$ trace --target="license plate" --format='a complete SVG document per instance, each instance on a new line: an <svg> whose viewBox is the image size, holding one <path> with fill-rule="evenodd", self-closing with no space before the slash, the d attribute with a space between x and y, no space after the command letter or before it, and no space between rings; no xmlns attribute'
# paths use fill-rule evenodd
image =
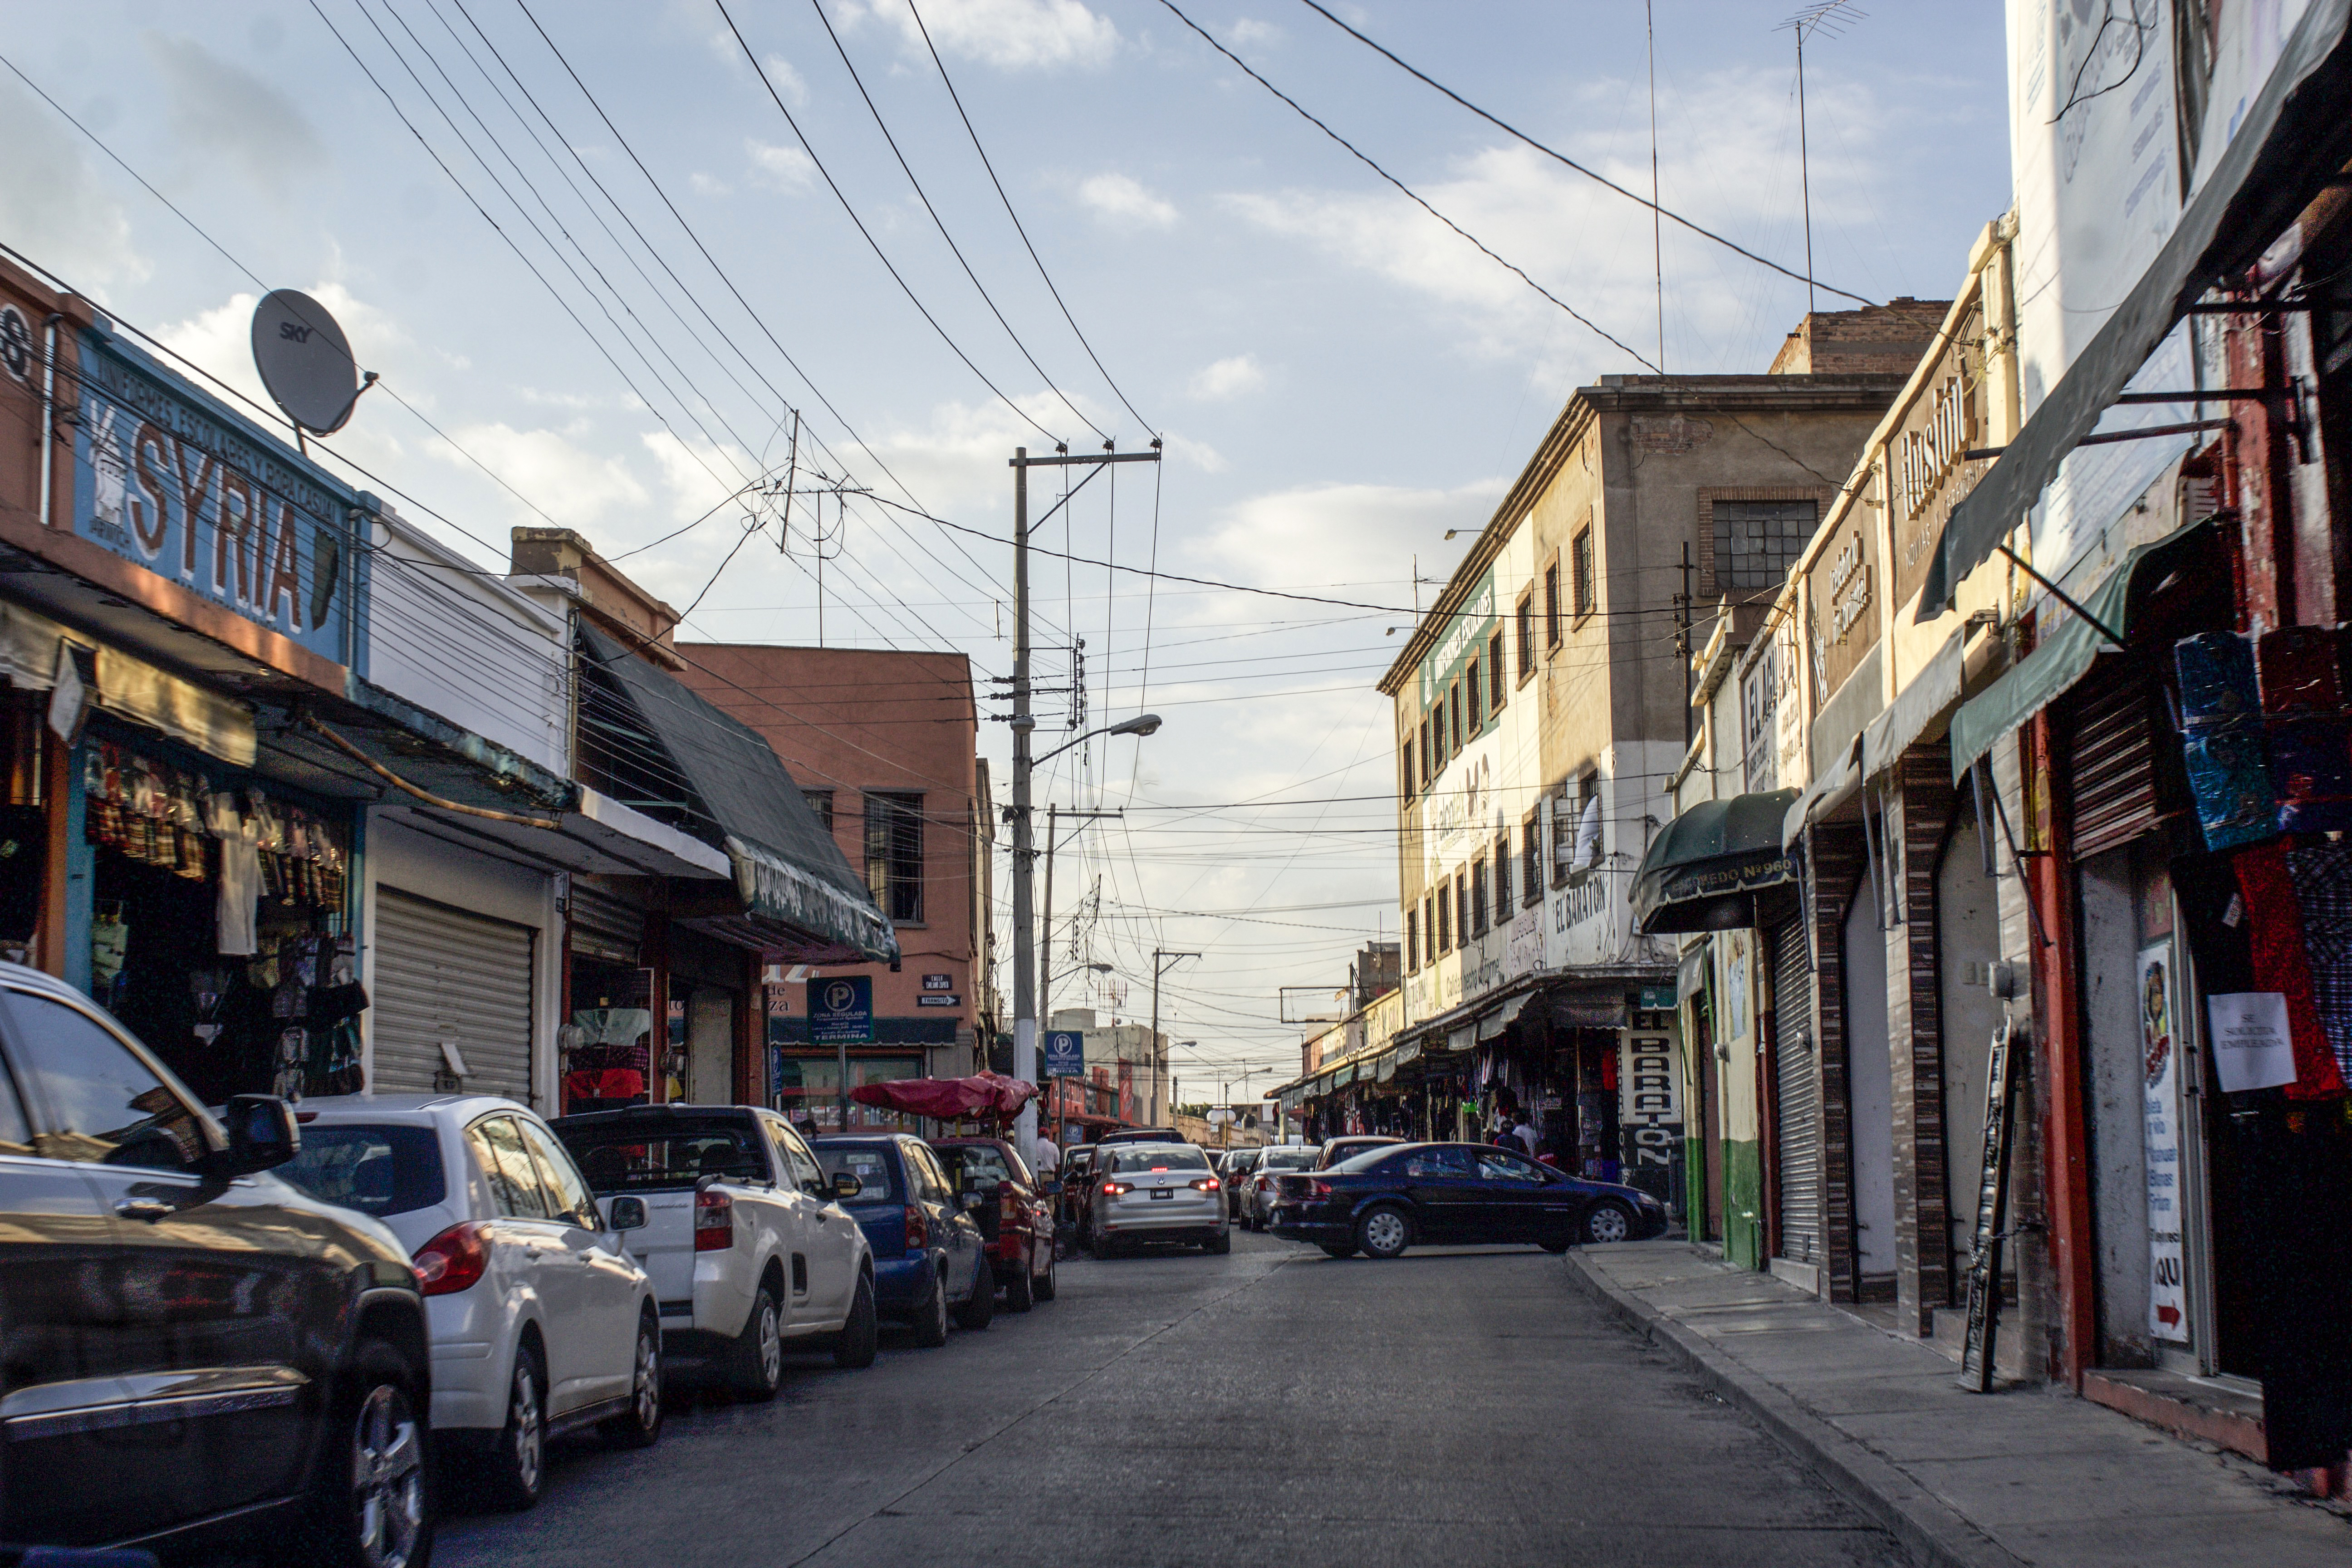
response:
<svg viewBox="0 0 2352 1568"><path fill-rule="evenodd" d="M1165 1200L1172 1200L1175 1194L1172 1190L1164 1189L1152 1191L1150 1198L1155 1201Z"/></svg>

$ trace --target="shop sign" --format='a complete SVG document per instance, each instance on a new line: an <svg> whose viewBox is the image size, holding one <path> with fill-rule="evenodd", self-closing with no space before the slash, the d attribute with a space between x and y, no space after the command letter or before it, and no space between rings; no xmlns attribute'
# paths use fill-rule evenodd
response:
<svg viewBox="0 0 2352 1568"><path fill-rule="evenodd" d="M1952 510L1970 492L1990 460L1964 458L1964 452L1984 447L1982 308L1973 306L1963 317L1930 377L1887 447L1885 470L1895 542L1895 594L1897 605L1907 603L1924 583Z"/></svg>
<svg viewBox="0 0 2352 1568"><path fill-rule="evenodd" d="M809 980L807 999L813 1043L823 1046L871 1044L874 1038L872 976L859 975Z"/></svg>
<svg viewBox="0 0 2352 1568"><path fill-rule="evenodd" d="M1852 507L1812 563L1808 578L1816 700L1824 703L1836 692L1878 638L1877 587L1880 570L1876 532L1868 508Z"/></svg>
<svg viewBox="0 0 2352 1568"><path fill-rule="evenodd" d="M93 332L83 335L74 478L73 532L340 665L344 661L352 583L361 575L351 521L359 498L194 389L178 386L143 357Z"/></svg>
<svg viewBox="0 0 2352 1568"><path fill-rule="evenodd" d="M2137 994L2142 1013L2146 1173L2149 1247L2149 1332L2158 1338L2184 1343L2189 1342L2184 1268L2179 1060L2183 1034L2176 1026L2177 1014L2171 984L2171 942L2166 942L2140 950Z"/></svg>
<svg viewBox="0 0 2352 1568"><path fill-rule="evenodd" d="M1675 1066L1675 1040L1670 1033L1628 1029L1622 1033L1620 1068L1620 1126L1625 1140L1626 1179L1638 1185L1635 1175L1645 1170L1664 1178L1684 1137Z"/></svg>
<svg viewBox="0 0 2352 1568"><path fill-rule="evenodd" d="M1778 788L1777 713L1780 692L1780 654L1782 640L1777 630L1742 679L1740 689L1743 788L1747 793L1769 793Z"/></svg>
<svg viewBox="0 0 2352 1568"><path fill-rule="evenodd" d="M2219 994L2208 997L2209 1019L2220 1087L2226 1092L2234 1093L2293 1084L2297 1077L2290 1038L2286 998L2282 992Z"/></svg>
<svg viewBox="0 0 2352 1568"><path fill-rule="evenodd" d="M1769 788L1802 787L1809 783L1810 730L1801 684L1801 621L1807 609L1807 579L1800 577L1795 593L1782 601L1783 610L1774 626L1769 658L1777 678L1777 694L1773 700L1771 746L1774 760Z"/></svg>

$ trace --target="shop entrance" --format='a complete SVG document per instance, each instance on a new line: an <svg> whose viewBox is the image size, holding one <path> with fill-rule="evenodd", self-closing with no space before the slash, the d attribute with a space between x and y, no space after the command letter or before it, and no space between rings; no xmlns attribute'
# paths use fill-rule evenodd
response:
<svg viewBox="0 0 2352 1568"><path fill-rule="evenodd" d="M1894 1300L1896 1265L1893 1168L1892 1076L1887 1009L1887 946L1870 882L1866 878L1849 902L1843 927L1846 1039L1859 1300Z"/></svg>
<svg viewBox="0 0 2352 1568"><path fill-rule="evenodd" d="M1988 968L2000 954L1996 885L1985 873L1985 845L1978 817L1963 799L1958 823L1946 843L1937 881L1940 1083L1945 1145L1948 1247L1952 1305L1963 1305L1981 1186L1988 1075L1992 1037L2002 1023L2003 1007L1989 989ZM2013 1281L2019 1247L2002 1249L2004 1279Z"/></svg>

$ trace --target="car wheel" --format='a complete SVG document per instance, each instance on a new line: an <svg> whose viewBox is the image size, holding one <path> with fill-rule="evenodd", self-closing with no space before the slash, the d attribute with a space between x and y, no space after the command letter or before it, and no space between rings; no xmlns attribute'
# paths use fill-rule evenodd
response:
<svg viewBox="0 0 2352 1568"><path fill-rule="evenodd" d="M1335 1259L1344 1259L1353 1257L1358 1249L1352 1245L1327 1244L1318 1244L1326 1254Z"/></svg>
<svg viewBox="0 0 2352 1568"><path fill-rule="evenodd" d="M433 1520L425 1464L428 1426L413 1394L417 1380L414 1371L388 1343L370 1339L361 1342L332 1422L329 1450L319 1466L319 1480L307 1519L278 1559L289 1565L335 1564L346 1568L425 1568L431 1553Z"/></svg>
<svg viewBox="0 0 2352 1568"><path fill-rule="evenodd" d="M1098 1234L1091 1239L1090 1249L1092 1257L1098 1261L1108 1261L1115 1254L1115 1243L1110 1237Z"/></svg>
<svg viewBox="0 0 2352 1568"><path fill-rule="evenodd" d="M485 1501L491 1507L508 1510L524 1510L535 1505L543 1492L545 1480L545 1375L539 1351L527 1342L518 1348L510 1378L509 1407L504 1426L497 1433L479 1477Z"/></svg>
<svg viewBox="0 0 2352 1568"><path fill-rule="evenodd" d="M1007 1310L1015 1313L1028 1312L1032 1308L1035 1300L1034 1278L1028 1270L1027 1257L1032 1248L1024 1248L1022 1259L1015 1264L1012 1275L1004 1284L1004 1303Z"/></svg>
<svg viewBox="0 0 2352 1568"><path fill-rule="evenodd" d="M761 1404L773 1399L782 1384L782 1310L772 1281L763 1280L756 1296L751 1314L733 1348L733 1361L729 1384L739 1397Z"/></svg>
<svg viewBox="0 0 2352 1568"><path fill-rule="evenodd" d="M1228 1255L1231 1249L1231 1234L1229 1229L1221 1232L1213 1241L1206 1245L1205 1249L1210 1255Z"/></svg>
<svg viewBox="0 0 2352 1568"><path fill-rule="evenodd" d="M944 1345L948 1337L950 1316L943 1267L935 1266L932 1271L932 1286L923 1304L918 1309L913 1324L915 1343L921 1348L935 1348Z"/></svg>
<svg viewBox="0 0 2352 1568"><path fill-rule="evenodd" d="M856 1370L870 1367L877 1355L878 1329L872 1278L861 1271L856 1289L849 1317L835 1340L834 1357L837 1368Z"/></svg>
<svg viewBox="0 0 2352 1568"><path fill-rule="evenodd" d="M661 1374L661 1347L658 1322L650 1311L641 1313L634 1351L630 1405L626 1412L600 1424L599 1431L610 1447L630 1449L649 1447L658 1440L665 1416Z"/></svg>
<svg viewBox="0 0 2352 1568"><path fill-rule="evenodd" d="M1369 1257L1378 1259L1393 1258L1406 1250L1412 1240L1410 1221L1402 1212L1391 1205L1374 1208L1360 1220L1356 1231L1357 1246Z"/></svg>
<svg viewBox="0 0 2352 1568"><path fill-rule="evenodd" d="M1584 1218L1584 1239L1591 1244L1605 1244L1630 1240L1634 1223L1633 1213L1617 1201L1604 1199L1593 1205Z"/></svg>
<svg viewBox="0 0 2352 1568"><path fill-rule="evenodd" d="M1055 1257L1049 1252L1045 1272L1033 1283L1033 1298L1038 1301L1052 1301L1056 1295Z"/></svg>
<svg viewBox="0 0 2352 1568"><path fill-rule="evenodd" d="M967 1300L958 1306L954 1318L959 1328L972 1331L985 1331L994 1316L996 1288L992 1267L984 1253L978 1260L973 1286Z"/></svg>

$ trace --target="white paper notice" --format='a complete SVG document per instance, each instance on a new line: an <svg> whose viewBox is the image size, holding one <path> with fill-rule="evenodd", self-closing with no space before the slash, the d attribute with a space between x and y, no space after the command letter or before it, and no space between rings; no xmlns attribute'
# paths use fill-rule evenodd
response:
<svg viewBox="0 0 2352 1568"><path fill-rule="evenodd" d="M2246 993L2210 996L2208 1001L2210 1033L2221 1086L2225 1092L2240 1092L2294 1083L2297 1078L2290 1038L2286 999L2282 993Z"/></svg>

